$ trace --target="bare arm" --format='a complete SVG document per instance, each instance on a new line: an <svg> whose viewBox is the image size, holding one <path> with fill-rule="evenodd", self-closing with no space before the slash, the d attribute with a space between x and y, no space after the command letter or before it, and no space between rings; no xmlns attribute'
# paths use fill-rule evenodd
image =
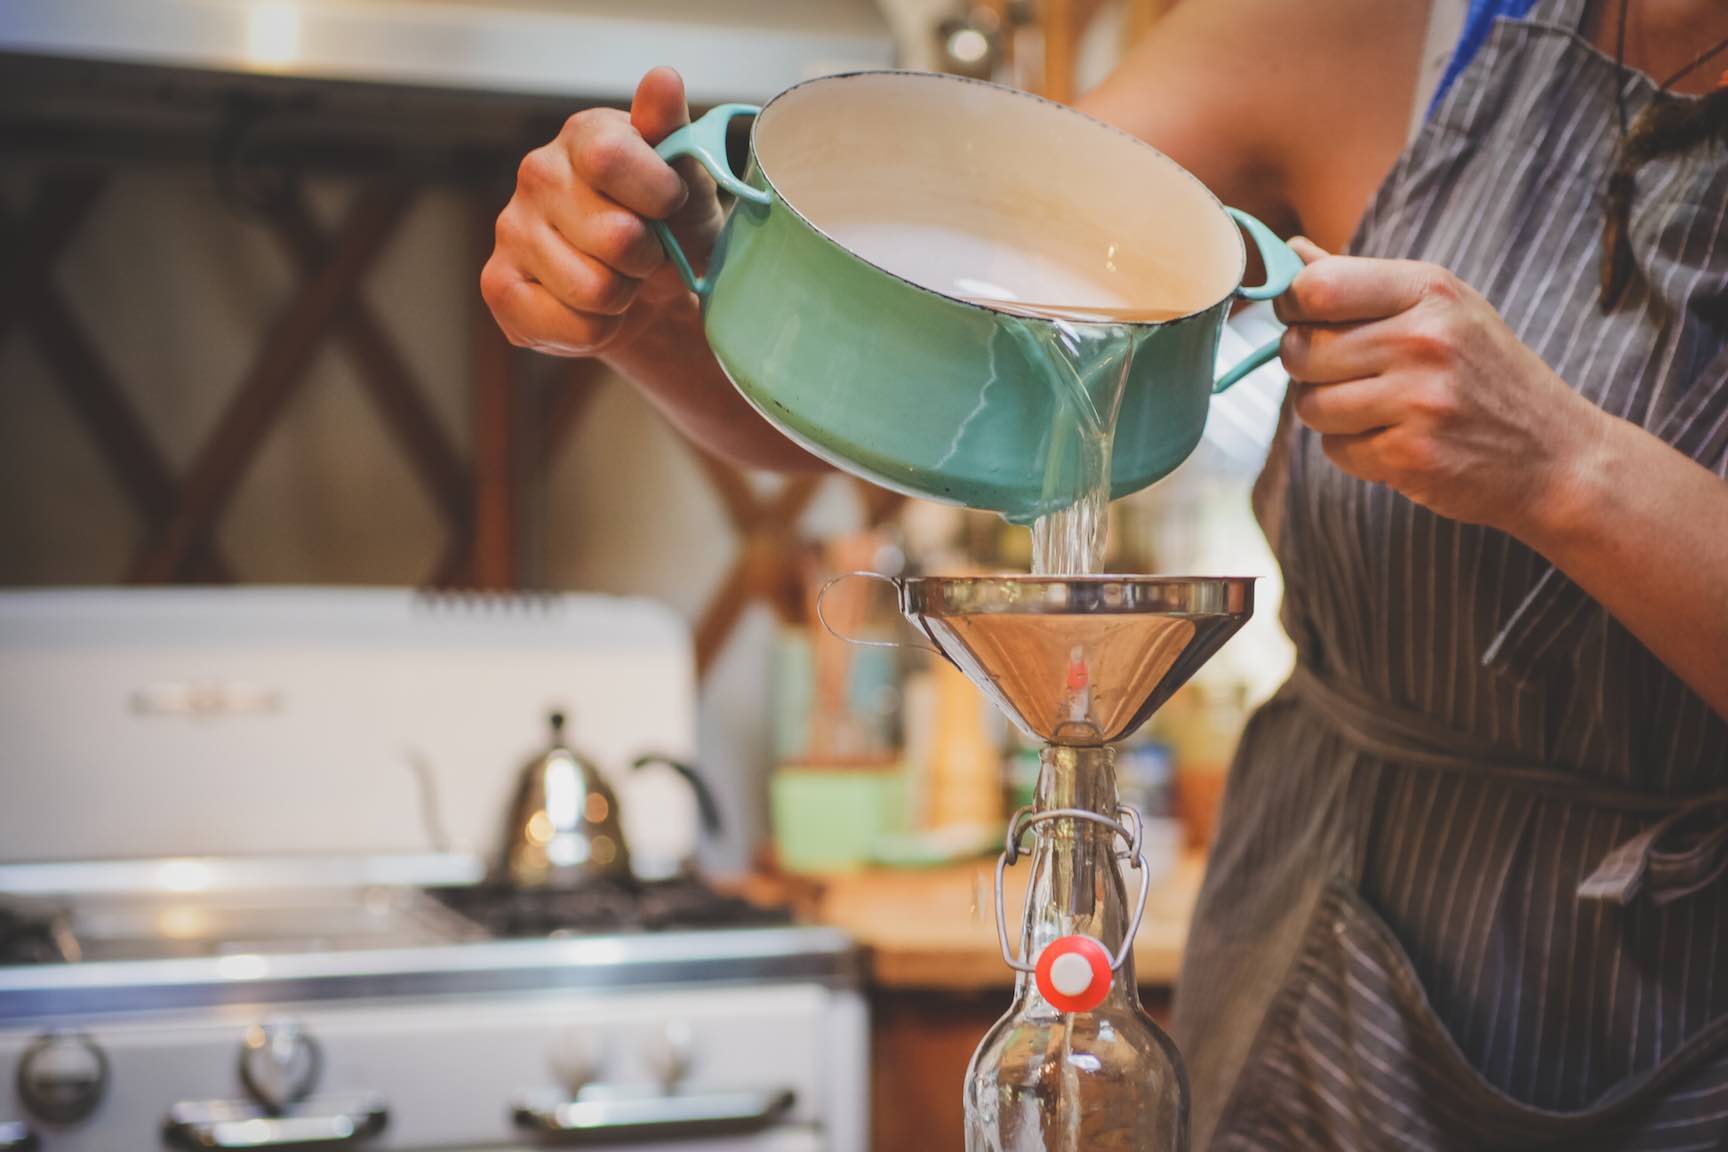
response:
<svg viewBox="0 0 1728 1152"><path fill-rule="evenodd" d="M1383 483L1445 517L1494 527L1538 550L1599 602L1716 711L1728 718L1728 484L1644 429L1605 412L1575 391L1518 339L1485 299L1441 267L1410 261L1333 257L1300 239L1293 244L1309 263L1276 307L1288 325L1281 353L1294 382L1295 414L1321 434L1325 454L1348 474Z"/></svg>
<svg viewBox="0 0 1728 1152"><path fill-rule="evenodd" d="M697 444L744 467L783 472L819 471L829 466L781 434L759 415L730 383L708 346L695 296L687 293L644 325L640 336L602 354L605 363L634 383L681 433Z"/></svg>
<svg viewBox="0 0 1728 1152"><path fill-rule="evenodd" d="M651 147L689 119L682 80L664 67L650 72L639 85L630 114L604 107L572 115L554 140L527 155L519 166L516 191L497 222L495 249L481 274L481 292L511 343L553 355L598 357L635 383L679 430L710 450L748 466L787 470L820 467L819 462L773 431L730 385L705 343L695 296L686 289L647 226L648 219L664 220L700 265L722 222L713 180L697 166L670 168Z"/></svg>
<svg viewBox="0 0 1728 1152"><path fill-rule="evenodd" d="M636 315L629 317L620 337L599 351L603 362L636 385L680 432L706 449L746 467L786 472L822 470L828 466L783 436L757 414L730 383L707 344L698 302L655 246L656 265L648 277ZM690 190L687 200L668 222L700 270L717 234L721 218L713 179L692 162L685 161L676 168ZM655 144L690 119L681 79L671 69L655 69L640 83L629 124L648 144Z"/></svg>
<svg viewBox="0 0 1728 1152"><path fill-rule="evenodd" d="M1146 140L1193 172L1226 203L1245 209L1285 235L1300 231L1333 248L1344 247L1375 190L1404 146L1427 19L1428 3L1362 0L1184 0L1157 23L1103 84L1076 102L1079 108Z"/></svg>
<svg viewBox="0 0 1728 1152"><path fill-rule="evenodd" d="M1567 480L1546 500L1530 508L1513 532L1572 578L1723 717L1728 719L1728 483L1642 428L1580 401L1589 411L1580 423L1583 433L1571 450Z"/></svg>

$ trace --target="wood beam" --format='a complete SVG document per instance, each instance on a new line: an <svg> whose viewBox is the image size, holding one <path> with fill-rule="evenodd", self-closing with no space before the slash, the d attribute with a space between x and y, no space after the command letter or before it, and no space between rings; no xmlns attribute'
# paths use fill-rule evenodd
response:
<svg viewBox="0 0 1728 1152"><path fill-rule="evenodd" d="M354 360L369 398L446 521L448 538L428 583L437 588L466 584L472 543L472 492L469 471L426 402L393 338L362 299L358 299L340 320L335 335ZM331 239L314 218L304 197L296 188L272 217L273 232L305 276L310 276L330 258Z"/></svg>
<svg viewBox="0 0 1728 1152"><path fill-rule="evenodd" d="M753 529L758 514L756 493L744 473L729 463L703 449L690 445L699 466L705 475L713 492L719 497L730 524L742 535Z"/></svg>
<svg viewBox="0 0 1728 1152"><path fill-rule="evenodd" d="M84 336L66 304L51 286L44 285L29 312L30 329L46 362L61 385L63 395L94 442L129 502L148 523L162 518L172 511L178 495L172 472L145 429L137 411L108 367Z"/></svg>
<svg viewBox="0 0 1728 1152"><path fill-rule="evenodd" d="M88 172L50 177L41 183L24 223L16 223L8 218L0 218L4 231L0 245L0 341L4 339L31 300L46 285L51 285L54 265L93 210L107 181L100 175Z"/></svg>
<svg viewBox="0 0 1728 1152"><path fill-rule="evenodd" d="M519 512L517 495L515 430L516 386L512 350L476 289L471 311L470 398L472 417L472 499L473 517L471 578L476 588L511 589L517 581ZM496 206L489 195L476 195L470 203L470 223L476 270L482 266L492 246Z"/></svg>
<svg viewBox="0 0 1728 1152"><path fill-rule="evenodd" d="M24 323L67 402L111 472L118 488L147 528L170 514L178 498L179 485L130 399L54 284L53 266L92 209L103 182L91 175L45 180L26 223L18 223L0 214L0 247L7 255L4 273L0 273L0 339L11 323ZM188 574L198 580L229 581L233 573L212 546L195 552Z"/></svg>
<svg viewBox="0 0 1728 1152"><path fill-rule="evenodd" d="M857 478L850 479L862 509L866 528L872 529L880 527L897 513L907 500L904 495Z"/></svg>
<svg viewBox="0 0 1728 1152"><path fill-rule="evenodd" d="M1071 101L1075 94L1075 75L1080 17L1077 0L1042 0L1042 26L1045 53L1041 94L1052 100L1065 103Z"/></svg>
<svg viewBox="0 0 1728 1152"><path fill-rule="evenodd" d="M1008 0L979 0L978 6L990 12L997 28L1001 46L1000 68L997 74L998 78L1006 77L1005 82L1012 83L1015 75L1015 45L1017 29L1010 18Z"/></svg>
<svg viewBox="0 0 1728 1152"><path fill-rule="evenodd" d="M98 447L128 500L147 521L167 515L176 498L176 486L171 472L118 381L87 338L54 283L53 265L94 205L99 186L87 181L56 196L45 184L36 207L23 224L0 216L0 249L8 253L0 287L0 323L25 321L72 409Z"/></svg>
<svg viewBox="0 0 1728 1152"><path fill-rule="evenodd" d="M574 358L562 361L558 378L546 395L541 427L540 466L543 474L548 473L557 456L585 419L604 382L605 367L599 360L591 358Z"/></svg>
<svg viewBox="0 0 1728 1152"><path fill-rule="evenodd" d="M697 457L724 506L739 538L739 554L695 624L695 644L698 679L704 679L751 602L766 601L783 620L797 616L798 610L787 605L800 598L790 591L803 575L797 522L820 488L823 477L799 476L788 478L772 496L759 497L742 471L697 449Z"/></svg>
<svg viewBox="0 0 1728 1152"><path fill-rule="evenodd" d="M234 396L194 462L184 482L182 498L168 522L152 532L136 554L128 578L136 582L169 582L181 576L190 555L211 535L245 471L302 380L323 339L393 235L412 198L408 187L389 179L363 189L338 232L329 259L314 276L304 281L294 299L273 323Z"/></svg>
<svg viewBox="0 0 1728 1152"><path fill-rule="evenodd" d="M469 483L468 471L424 397L397 344L363 299L357 296L337 318L334 337L355 361L365 392L455 534L466 530ZM272 231L304 277L313 277L332 257L330 238L313 216L303 194L295 188L272 216Z"/></svg>

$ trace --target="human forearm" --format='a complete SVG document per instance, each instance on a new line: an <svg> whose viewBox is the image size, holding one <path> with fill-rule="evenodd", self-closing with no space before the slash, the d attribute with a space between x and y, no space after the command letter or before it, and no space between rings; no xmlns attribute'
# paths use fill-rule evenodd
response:
<svg viewBox="0 0 1728 1152"><path fill-rule="evenodd" d="M1721 715L1728 717L1728 483L1638 426L1608 414L1579 399L1594 415L1582 426L1588 430L1571 452L1572 464L1543 499L1531 502L1522 522L1512 532L1540 552L1597 601Z"/></svg>
<svg viewBox="0 0 1728 1152"><path fill-rule="evenodd" d="M1417 262L1329 256L1304 239L1291 243L1309 264L1275 306L1287 326L1281 357L1294 382L1294 413L1322 437L1321 446L1332 463L1354 476L1389 487L1441 516L1503 531L1540 552L1611 613L1719 713L1728 717L1728 484L1642 428L1606 413L1578 392L1520 340L1482 296L1441 267Z"/></svg>
<svg viewBox="0 0 1728 1152"><path fill-rule="evenodd" d="M642 331L607 349L602 358L612 368L635 383L679 431L703 447L746 467L788 472L823 470L828 466L779 433L747 403L725 375L708 346L694 299L686 298L667 305L645 321Z"/></svg>
<svg viewBox="0 0 1728 1152"><path fill-rule="evenodd" d="M645 75L628 114L609 108L588 109L571 117L554 140L523 158L514 195L498 219L496 247L481 274L481 292L511 343L556 356L599 357L640 387L676 427L706 448L746 466L790 471L813 469L819 462L772 430L731 387L707 346L696 304L649 225L662 220L687 255L701 265L722 224L714 180L687 160L675 171L651 147L690 120L681 79L667 68Z"/></svg>

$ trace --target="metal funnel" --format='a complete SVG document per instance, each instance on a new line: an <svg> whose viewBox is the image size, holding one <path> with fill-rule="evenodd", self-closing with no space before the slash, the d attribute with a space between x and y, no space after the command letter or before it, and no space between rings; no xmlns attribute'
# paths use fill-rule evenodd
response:
<svg viewBox="0 0 1728 1152"><path fill-rule="evenodd" d="M1253 579L1134 576L1048 577L915 577L901 582L901 611L1028 735L1044 743L1086 747L1114 743L1134 732L1252 615Z"/></svg>

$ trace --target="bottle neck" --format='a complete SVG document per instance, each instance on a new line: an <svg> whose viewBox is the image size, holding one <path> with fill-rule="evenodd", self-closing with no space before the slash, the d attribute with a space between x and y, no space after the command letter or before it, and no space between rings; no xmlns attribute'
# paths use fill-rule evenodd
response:
<svg viewBox="0 0 1728 1152"><path fill-rule="evenodd" d="M1040 752L1040 770L1034 795L1033 809L1075 808L1087 810L1115 819L1119 798L1115 774L1115 753L1112 747L1077 747L1061 745L1045 745ZM1101 833L1106 832L1101 827L1091 826Z"/></svg>
<svg viewBox="0 0 1728 1152"><path fill-rule="evenodd" d="M1049 943L1062 936L1081 934L1097 939L1113 957L1123 945L1131 919L1126 890L1116 859L1116 836L1109 828L1091 821L1063 818L1033 824L1029 879L1021 941L1022 955L1032 963ZM1033 807L1034 812L1063 808L1081 809L1116 821L1119 802L1112 749L1050 745L1042 749L1040 772ZM1137 1001L1132 954L1114 975L1106 1004L1131 1005ZM1039 992L1032 975L1021 973L1016 994L1029 1007L1050 1007Z"/></svg>

